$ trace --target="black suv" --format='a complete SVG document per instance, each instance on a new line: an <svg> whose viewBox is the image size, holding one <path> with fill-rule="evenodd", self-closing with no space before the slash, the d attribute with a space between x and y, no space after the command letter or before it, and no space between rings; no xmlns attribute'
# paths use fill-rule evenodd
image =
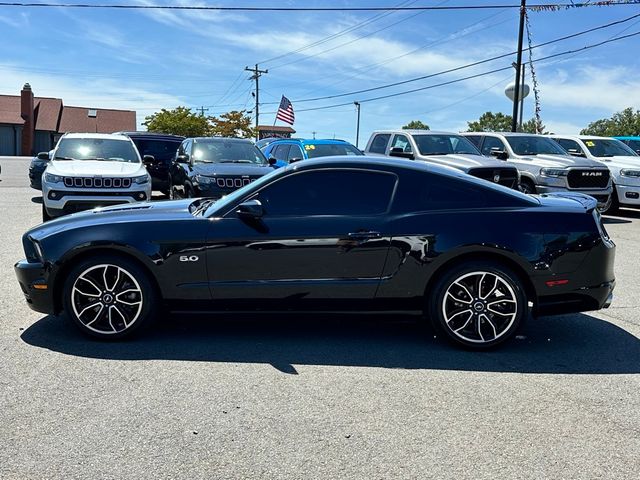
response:
<svg viewBox="0 0 640 480"><path fill-rule="evenodd" d="M147 169L152 178L152 189L162 192L167 195L169 194L169 169L176 155L176 151L185 137L167 134L147 132L117 132L131 138L138 150L142 159L146 154L154 157L154 161L147 165Z"/></svg>
<svg viewBox="0 0 640 480"><path fill-rule="evenodd" d="M186 138L178 149L175 160L170 170L170 198L208 197L217 199L241 187L274 170L272 164L252 142L246 139L219 137Z"/></svg>

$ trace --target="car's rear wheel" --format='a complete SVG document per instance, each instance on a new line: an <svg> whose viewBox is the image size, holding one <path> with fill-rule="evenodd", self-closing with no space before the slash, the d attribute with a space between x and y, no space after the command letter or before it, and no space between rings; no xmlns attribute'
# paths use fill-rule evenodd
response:
<svg viewBox="0 0 640 480"><path fill-rule="evenodd" d="M464 347L479 349L486 349L500 344L510 339L515 333L527 313L527 302L522 283L516 274L506 267L498 263L488 262L471 262L453 268L444 274L437 283L429 305L429 315L436 328L444 332L449 340Z"/></svg>
<svg viewBox="0 0 640 480"><path fill-rule="evenodd" d="M138 331L155 317L159 297L146 272L139 266L128 259L109 255L102 255L81 262L68 273L64 288L63 306L66 313L85 334L102 339L118 339L129 336Z"/></svg>
<svg viewBox="0 0 640 480"><path fill-rule="evenodd" d="M606 211L609 215L613 215L619 213L620 205L618 198L618 194L616 189L614 185L614 187L610 198L609 208ZM605 212L600 212L603 213Z"/></svg>

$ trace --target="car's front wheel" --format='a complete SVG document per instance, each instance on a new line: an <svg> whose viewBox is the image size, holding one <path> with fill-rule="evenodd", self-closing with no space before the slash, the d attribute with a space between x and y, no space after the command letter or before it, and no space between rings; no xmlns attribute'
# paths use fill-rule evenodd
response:
<svg viewBox="0 0 640 480"><path fill-rule="evenodd" d="M133 261L114 255L101 255L81 262L68 273L64 287L63 307L66 313L80 329L85 334L102 339L119 339L133 334L155 317L159 297L146 272Z"/></svg>
<svg viewBox="0 0 640 480"><path fill-rule="evenodd" d="M482 349L493 347L510 339L515 333L527 313L527 302L522 283L516 274L506 267L498 263L488 262L471 262L453 268L444 274L437 283L429 305L429 315L436 328L444 332L448 339L459 345L471 348Z"/></svg>

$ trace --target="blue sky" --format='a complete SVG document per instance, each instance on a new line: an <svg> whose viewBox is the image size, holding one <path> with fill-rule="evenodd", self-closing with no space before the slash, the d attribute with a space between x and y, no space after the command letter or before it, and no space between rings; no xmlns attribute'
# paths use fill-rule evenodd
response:
<svg viewBox="0 0 640 480"><path fill-rule="evenodd" d="M517 9L466 11L306 13L96 10L0 7L0 94L16 94L25 82L30 82L37 96L62 97L67 105L137 110L139 123L156 110L182 105L208 108L207 114L219 114L231 109L253 108L252 84L243 68L258 63L270 72L261 78L261 102L278 102L282 93L292 100L296 114L296 135L355 139L356 113L354 105L304 112L299 110L353 101L404 91L507 66L516 58L508 58L458 72L379 91L314 102L302 102L298 100L345 93L425 75L515 50L518 21ZM593 121L629 106L640 109L640 35L574 55L536 64L544 124L555 133L573 133ZM514 75L509 71L384 100L362 103L360 146L374 129L399 127L415 118L429 124L432 129L459 131L486 110L510 113L512 107L503 90ZM600 7L529 13L534 44L639 14L640 5ZM369 0L285 1L223 0L199 4L229 5L326 6L458 5L490 3L483 0ZM627 23L534 50L535 58L596 43L616 35L640 32L640 17ZM133 0L127 3L185 5L198 4L195 0ZM273 124L276 105L261 105L261 124ZM525 119L533 116L533 94L525 100ZM490 4L515 4L517 0L492 0Z"/></svg>

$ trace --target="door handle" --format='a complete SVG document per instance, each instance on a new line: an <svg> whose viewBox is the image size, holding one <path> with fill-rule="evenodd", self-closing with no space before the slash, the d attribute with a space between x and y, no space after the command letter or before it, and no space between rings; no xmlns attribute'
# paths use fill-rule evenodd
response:
<svg viewBox="0 0 640 480"><path fill-rule="evenodd" d="M369 239L381 238L381 233L376 231L361 231L357 232L349 233L348 236L351 239L362 241Z"/></svg>

